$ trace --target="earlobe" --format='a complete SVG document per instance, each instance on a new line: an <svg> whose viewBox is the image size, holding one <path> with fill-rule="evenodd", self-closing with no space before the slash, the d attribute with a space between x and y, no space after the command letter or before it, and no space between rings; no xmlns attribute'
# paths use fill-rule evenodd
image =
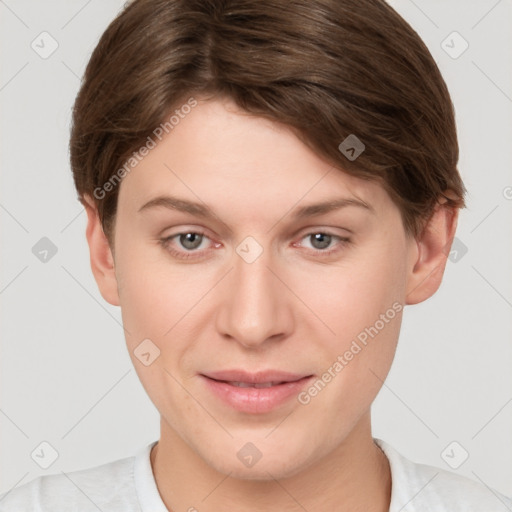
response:
<svg viewBox="0 0 512 512"><path fill-rule="evenodd" d="M116 306L120 305L113 255L107 238L104 233L99 217L97 209L92 199L88 196L84 196L83 203L88 218L86 232L86 236L89 247L91 268L102 297L111 304Z"/></svg>
<svg viewBox="0 0 512 512"><path fill-rule="evenodd" d="M442 281L448 255L455 233L458 217L458 209L439 204L420 235L415 239L414 255L408 270L407 290L405 303L410 305L424 301L433 295L438 289Z"/></svg>

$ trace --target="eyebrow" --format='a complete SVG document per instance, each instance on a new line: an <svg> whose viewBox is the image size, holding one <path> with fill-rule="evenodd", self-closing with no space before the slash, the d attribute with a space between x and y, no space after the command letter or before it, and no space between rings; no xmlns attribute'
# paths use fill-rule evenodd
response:
<svg viewBox="0 0 512 512"><path fill-rule="evenodd" d="M196 215L205 218L219 218L208 206L204 204L166 195L167 196L159 196L152 199L139 208L138 212L143 212L155 208L162 207ZM376 213L373 207L369 204L359 199L351 198L336 198L313 204L302 206L293 211L292 218L296 220L324 214L350 206L354 206L362 208L374 214Z"/></svg>

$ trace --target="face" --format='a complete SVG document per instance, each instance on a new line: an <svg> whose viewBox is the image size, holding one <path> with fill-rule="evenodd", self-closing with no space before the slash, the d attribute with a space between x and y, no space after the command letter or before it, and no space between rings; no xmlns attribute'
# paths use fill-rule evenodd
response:
<svg viewBox="0 0 512 512"><path fill-rule="evenodd" d="M394 355L407 288L407 278L416 245L404 232L400 212L380 185L349 176L317 156L286 127L241 112L227 100L201 101L121 182L115 233L115 273L128 350L140 379L166 426L213 468L243 478L284 477L304 469L340 447L367 413L389 370ZM258 456L262 458L252 467L240 461L248 455ZM338 208L311 207L325 202L338 202ZM147 366L136 355L148 351Z"/></svg>

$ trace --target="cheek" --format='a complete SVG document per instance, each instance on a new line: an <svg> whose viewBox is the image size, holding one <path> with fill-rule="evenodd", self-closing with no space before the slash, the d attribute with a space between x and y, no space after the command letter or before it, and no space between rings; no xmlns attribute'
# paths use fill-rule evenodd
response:
<svg viewBox="0 0 512 512"><path fill-rule="evenodd" d="M119 260L116 264L122 287L120 294L120 303L127 347L134 366L141 382L152 401L159 410L167 404L182 400L180 408L186 409L189 405L187 396L183 394L180 387L172 377L179 374L186 375L192 372L193 367L186 357L198 337L193 334L199 323L198 315L201 309L201 298L208 289L209 276L185 270L178 265L172 265L161 256L156 258L157 250L153 249L132 247L125 251L119 250ZM140 358L144 352L149 352L154 360L146 367Z"/></svg>
<svg viewBox="0 0 512 512"><path fill-rule="evenodd" d="M118 261L116 261L118 280L122 285L119 292L122 315L125 327L128 332L126 336L130 346L134 346L143 339L148 338L167 351L172 347L171 352L180 350L180 343L184 343L190 336L182 336L183 330L190 332L199 322L197 315L200 313L203 299L218 279L212 268L193 269L193 265L182 265L172 262L166 257L164 249L156 248L151 244L123 248L120 243Z"/></svg>
<svg viewBox="0 0 512 512"><path fill-rule="evenodd" d="M319 267L313 271L305 272L294 278L294 290L297 294L321 322L314 323L324 330L331 349L341 349L367 327L374 325L382 315L388 313L386 320L395 318L399 305L403 304L406 280L405 253L399 239L393 242L381 241L363 249L355 251L337 265ZM399 331L386 328L393 323L388 321L385 329L395 336Z"/></svg>
<svg viewBox="0 0 512 512"><path fill-rule="evenodd" d="M311 303L322 319L334 332L324 336L316 336L320 349L315 352L322 355L318 360L319 380L301 396L301 403L307 404L309 415L318 429L322 429L322 422L329 422L333 431L348 432L370 405L381 388L393 361L399 334L403 307L404 275L402 261L393 257L394 251L380 251L381 257L377 259L363 256L345 267L331 270L330 275L320 279L319 285L327 292L310 295Z"/></svg>

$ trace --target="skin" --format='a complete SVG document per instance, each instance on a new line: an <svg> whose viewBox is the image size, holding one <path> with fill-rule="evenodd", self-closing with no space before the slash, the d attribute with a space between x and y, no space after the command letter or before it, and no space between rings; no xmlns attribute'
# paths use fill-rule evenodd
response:
<svg viewBox="0 0 512 512"><path fill-rule="evenodd" d="M150 458L160 494L168 510L228 511L314 510L319 511L388 511L392 481L387 459L371 438L370 407L390 369L398 341L402 312L398 313L306 406L294 398L266 414L246 414L230 408L207 390L198 374L209 371L241 368L252 372L270 368L320 377L367 327L371 326L394 304L413 304L426 300L438 289L446 265L446 245L452 243L458 212L439 205L419 238L406 235L398 208L379 184L361 180L336 169L301 142L286 126L243 113L229 99L199 100L199 104L121 181L113 249L104 234L92 199L86 196L87 234L93 273L104 300L121 307L129 353L142 384L161 415L161 437ZM208 205L215 213L213 220L161 206L138 211L146 202L164 193ZM293 210L304 205L341 197L362 200L374 210L353 206L294 221ZM235 250L247 236L253 237L264 251L253 263L247 263ZM160 356L147 367L133 353L147 337L160 349ZM263 455L255 465L247 468L236 455L247 442L253 443ZM196 250L177 236L165 247L160 239L188 231L206 233ZM315 240L314 233L335 234L325 249ZM188 253L195 257L186 260L178 256Z"/></svg>

